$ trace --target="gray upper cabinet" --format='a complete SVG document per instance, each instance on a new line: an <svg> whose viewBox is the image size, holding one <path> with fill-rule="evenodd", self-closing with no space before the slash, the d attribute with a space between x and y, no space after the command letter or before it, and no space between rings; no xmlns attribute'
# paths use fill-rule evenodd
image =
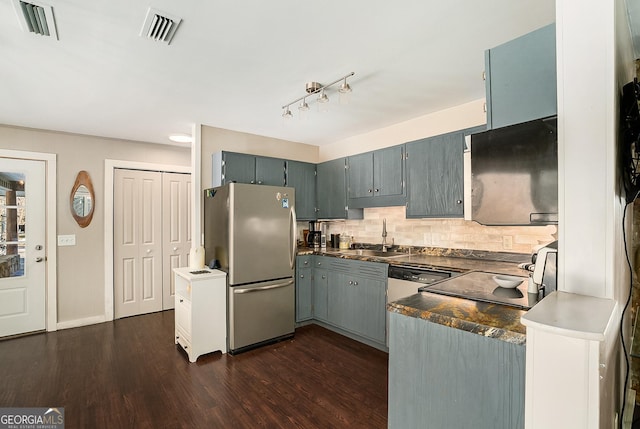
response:
<svg viewBox="0 0 640 429"><path fill-rule="evenodd" d="M255 156L255 183L259 184L275 186L285 186L285 160L275 158Z"/></svg>
<svg viewBox="0 0 640 429"><path fill-rule="evenodd" d="M415 141L406 144L406 161L408 190L407 195L406 218L439 217L437 218L462 217L464 213L463 202L463 184L464 180L463 171L464 132L461 131Z"/></svg>
<svg viewBox="0 0 640 429"><path fill-rule="evenodd" d="M551 24L506 43L485 51L485 64L487 112L487 129L493 129L555 115L557 114L556 54L555 39L555 24Z"/></svg>
<svg viewBox="0 0 640 429"><path fill-rule="evenodd" d="M348 203L350 207L356 208L401 205L405 204L404 169L404 146L400 145L362 154L347 157L348 195Z"/></svg>
<svg viewBox="0 0 640 429"><path fill-rule="evenodd" d="M333 160L324 162L317 165L317 219L362 219L363 215L362 210L351 210L347 205L345 163L345 157Z"/></svg>
<svg viewBox="0 0 640 429"><path fill-rule="evenodd" d="M231 182L257 184L271 185L276 186L284 186L285 182L285 161L281 159L257 156L246 154L222 151L212 154L212 187L220 186Z"/></svg>
<svg viewBox="0 0 640 429"><path fill-rule="evenodd" d="M296 213L299 220L316 220L316 164L296 161L287 161L287 186L292 187L296 189Z"/></svg>

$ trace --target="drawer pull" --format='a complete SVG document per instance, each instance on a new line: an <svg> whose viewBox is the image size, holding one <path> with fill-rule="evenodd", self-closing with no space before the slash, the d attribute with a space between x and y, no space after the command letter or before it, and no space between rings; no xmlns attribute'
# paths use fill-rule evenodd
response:
<svg viewBox="0 0 640 429"><path fill-rule="evenodd" d="M181 300L178 302L183 303L184 302L183 299L179 299Z"/></svg>

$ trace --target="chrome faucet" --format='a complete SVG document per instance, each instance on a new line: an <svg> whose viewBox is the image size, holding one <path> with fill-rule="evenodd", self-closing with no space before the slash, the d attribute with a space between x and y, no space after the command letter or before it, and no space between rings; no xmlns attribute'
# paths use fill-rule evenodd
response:
<svg viewBox="0 0 640 429"><path fill-rule="evenodd" d="M385 252L387 251L387 246L386 239L387 235L386 224L386 219L383 219L382 241L382 251Z"/></svg>

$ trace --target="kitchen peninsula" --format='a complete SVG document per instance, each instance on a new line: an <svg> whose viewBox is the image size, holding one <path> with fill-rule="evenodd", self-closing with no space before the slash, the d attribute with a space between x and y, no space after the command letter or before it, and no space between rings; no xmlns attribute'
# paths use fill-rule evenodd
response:
<svg viewBox="0 0 640 429"><path fill-rule="evenodd" d="M389 427L422 427L427 420L437 427L520 428L524 421L525 328L519 321L526 310L498 304L478 302L461 298L421 292L388 304L386 308L389 314ZM517 262L524 262L529 255L439 248L420 248L409 254L390 252L387 257L375 252L334 251L330 249L326 252L301 249L301 258L310 255L347 259L358 259L373 263L414 266L456 270L460 274L484 271L522 276L526 273L517 267ZM329 293L334 285L328 284Z"/></svg>

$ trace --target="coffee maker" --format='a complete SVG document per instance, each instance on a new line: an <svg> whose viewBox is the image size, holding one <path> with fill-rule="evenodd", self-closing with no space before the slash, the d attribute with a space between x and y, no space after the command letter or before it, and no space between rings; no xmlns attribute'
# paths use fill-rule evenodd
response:
<svg viewBox="0 0 640 429"><path fill-rule="evenodd" d="M529 278L528 293L539 293L541 290L543 297L556 290L557 290L557 262L558 242L557 240L539 249L532 254L532 264L523 264L522 268L526 269L532 272Z"/></svg>
<svg viewBox="0 0 640 429"><path fill-rule="evenodd" d="M309 224L309 231L307 239L308 246L315 250L319 250L321 246L321 239L320 222L310 221Z"/></svg>

